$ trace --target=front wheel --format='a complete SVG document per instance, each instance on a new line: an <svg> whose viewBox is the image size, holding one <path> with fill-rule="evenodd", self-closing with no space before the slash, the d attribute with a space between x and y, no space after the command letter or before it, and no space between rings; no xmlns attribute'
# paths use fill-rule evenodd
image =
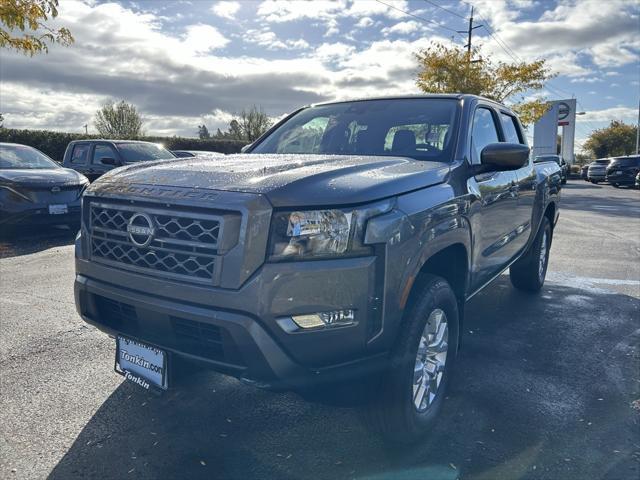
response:
<svg viewBox="0 0 640 480"><path fill-rule="evenodd" d="M510 278L513 285L518 289L531 292L538 292L544 284L548 265L549 254L552 238L551 224L546 215L543 219L535 238L528 251L510 267Z"/></svg>
<svg viewBox="0 0 640 480"><path fill-rule="evenodd" d="M382 377L376 391L380 395L369 405L368 416L369 426L381 433L386 440L401 444L411 443L428 433L441 408L457 349L458 329L458 306L456 296L447 281L434 275L425 275L421 280L420 294L408 309L396 347L392 356L390 368Z"/></svg>

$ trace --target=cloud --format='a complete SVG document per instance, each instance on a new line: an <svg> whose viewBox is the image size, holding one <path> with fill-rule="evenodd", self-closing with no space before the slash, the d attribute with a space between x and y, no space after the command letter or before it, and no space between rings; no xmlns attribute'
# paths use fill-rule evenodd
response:
<svg viewBox="0 0 640 480"><path fill-rule="evenodd" d="M241 7L240 3L236 1L219 1L214 4L211 8L212 12L217 16L229 19L234 19L236 14Z"/></svg>
<svg viewBox="0 0 640 480"><path fill-rule="evenodd" d="M156 11L115 3L89 3L65 0L53 25L69 26L77 41L71 48L52 45L49 54L33 58L2 51L0 111L6 114L6 126L82 131L100 105L110 99L122 99L135 104L143 115L148 133L195 135L195 127L205 121L210 130L226 126L232 114L252 105L260 105L271 117L278 117L301 105L333 99L419 93L414 81L417 66L413 53L435 41L450 44L450 38L429 31L430 27L376 1L256 2L253 17L231 22L248 5L237 2L217 2L203 13L199 3L167 4ZM535 59L543 52L553 70L564 76L555 80L580 92L599 91L588 100L598 102L615 87L611 80L634 85L627 64L640 48L637 38L629 34L626 17L637 20L637 12L624 4L603 4L598 8L584 2L585 14L573 3L550 7L543 3L544 14L531 2L512 0L478 0L479 22L490 20L497 33L525 59ZM509 59L484 29L477 29L475 38L486 53L497 59ZM401 9L429 16L428 4L384 1ZM609 72L597 71L599 64L610 63ZM598 42L592 42L582 28L598 36ZM609 35L603 35L598 22L607 24ZM620 110L603 110L601 115L618 115ZM619 101L624 102L627 90L620 88ZM448 16L447 24L455 28L457 20ZM619 72L620 79L610 77Z"/></svg>
<svg viewBox="0 0 640 480"><path fill-rule="evenodd" d="M196 53L204 53L210 50L226 46L230 42L216 28L209 25L198 24L188 26L186 30L186 35L183 43L184 47Z"/></svg>
<svg viewBox="0 0 640 480"><path fill-rule="evenodd" d="M381 30L384 35L395 34L393 33L404 35L414 32L425 26L415 21L411 20L397 23L390 27L386 27Z"/></svg>
<svg viewBox="0 0 640 480"><path fill-rule="evenodd" d="M372 26L375 22L369 17L362 17L354 26L357 28L366 28Z"/></svg>
<svg viewBox="0 0 640 480"><path fill-rule="evenodd" d="M288 39L282 40L272 31L267 27L262 28L264 29L258 30L251 29L246 31L244 39L247 42L263 46L270 50L274 50L287 49L291 50L302 49L306 49L310 47L309 43L303 39Z"/></svg>
<svg viewBox="0 0 640 480"><path fill-rule="evenodd" d="M257 15L267 22L279 23L296 21L307 19L323 22L331 22L341 17L350 17L361 18L379 15L391 18L400 18L405 15L396 9L409 11L407 0L389 0L385 1L388 5L392 5L395 9L374 0L265 0L258 6Z"/></svg>
<svg viewBox="0 0 640 480"><path fill-rule="evenodd" d="M588 111L584 115L576 116L577 123L590 122L609 122L613 120L630 121L637 121L638 109L619 106L600 110Z"/></svg>
<svg viewBox="0 0 640 480"><path fill-rule="evenodd" d="M522 14L522 10L505 8L514 3L507 0L483 0L475 3L479 11L489 12L488 19L499 37L521 57L531 60L538 58L543 51L545 56L564 55L570 52L574 53L574 65L585 68L577 64L579 57L575 55L578 51L587 56L598 67L620 66L638 61L639 57L637 51L640 46L638 38L638 25L640 20L635 3L619 0L559 3L556 7L546 10L538 20L514 21ZM509 59L509 55L504 52L494 39L486 39L485 48L503 60Z"/></svg>

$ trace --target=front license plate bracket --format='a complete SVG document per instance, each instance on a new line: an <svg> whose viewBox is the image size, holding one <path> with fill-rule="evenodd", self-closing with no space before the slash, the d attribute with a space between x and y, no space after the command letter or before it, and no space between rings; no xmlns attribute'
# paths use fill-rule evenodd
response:
<svg viewBox="0 0 640 480"><path fill-rule="evenodd" d="M114 371L129 380L148 390L158 392L166 391L168 388L168 355L166 351L152 345L131 338L118 335L116 338L116 350Z"/></svg>

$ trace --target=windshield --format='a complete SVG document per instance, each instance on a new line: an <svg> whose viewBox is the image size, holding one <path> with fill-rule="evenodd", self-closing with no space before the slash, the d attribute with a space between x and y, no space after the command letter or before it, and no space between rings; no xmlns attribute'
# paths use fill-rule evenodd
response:
<svg viewBox="0 0 640 480"><path fill-rule="evenodd" d="M160 145L151 143L118 143L117 147L121 155L126 163L133 162L155 160L176 158L169 150L167 150Z"/></svg>
<svg viewBox="0 0 640 480"><path fill-rule="evenodd" d="M393 155L410 157L420 160L451 161L458 104L455 99L430 99L412 98L405 99L358 101L316 106L302 110L280 126L253 149L251 153L365 155Z"/></svg>
<svg viewBox="0 0 640 480"><path fill-rule="evenodd" d="M640 157L629 157L625 158L620 158L614 159L611 163L616 165L614 166L640 166Z"/></svg>
<svg viewBox="0 0 640 480"><path fill-rule="evenodd" d="M557 163L560 164L560 157L557 155L541 155L536 157L535 161L537 162L541 162L552 161Z"/></svg>
<svg viewBox="0 0 640 480"><path fill-rule="evenodd" d="M46 169L61 168L58 164L39 151L31 147L22 145L0 145L0 169Z"/></svg>

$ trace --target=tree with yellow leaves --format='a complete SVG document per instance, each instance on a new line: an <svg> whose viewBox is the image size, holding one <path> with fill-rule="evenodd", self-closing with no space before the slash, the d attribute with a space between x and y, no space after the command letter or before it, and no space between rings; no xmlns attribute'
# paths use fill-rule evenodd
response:
<svg viewBox="0 0 640 480"><path fill-rule="evenodd" d="M43 52L48 53L48 43L57 43L67 46L72 44L74 40L69 30L63 27L56 29L47 25L47 21L58 17L58 0L0 0L0 47L12 49L30 56Z"/></svg>
<svg viewBox="0 0 640 480"><path fill-rule="evenodd" d="M537 60L533 62L509 63L500 62L494 63L479 54L478 49L473 49L470 54L465 50L455 47L449 47L436 43L430 47L417 53L416 57L420 68L416 80L417 86L426 93L466 93L480 95L501 102L510 101L511 106L519 115L524 125L533 123L545 113L548 107L543 99L524 101L523 94L542 89L547 81L555 76L546 66L545 60Z"/></svg>

